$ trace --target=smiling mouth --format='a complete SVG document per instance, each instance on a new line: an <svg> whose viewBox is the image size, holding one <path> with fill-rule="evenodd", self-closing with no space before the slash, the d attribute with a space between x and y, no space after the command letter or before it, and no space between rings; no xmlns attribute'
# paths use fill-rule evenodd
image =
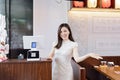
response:
<svg viewBox="0 0 120 80"><path fill-rule="evenodd" d="M61 36L64 38L65 38L68 36L66 35Z"/></svg>

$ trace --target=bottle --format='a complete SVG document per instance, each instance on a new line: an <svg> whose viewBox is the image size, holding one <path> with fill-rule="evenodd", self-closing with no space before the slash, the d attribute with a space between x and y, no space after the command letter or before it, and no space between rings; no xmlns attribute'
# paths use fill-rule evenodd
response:
<svg viewBox="0 0 120 80"><path fill-rule="evenodd" d="M90 8L96 8L97 6L97 0L87 0L87 7Z"/></svg>
<svg viewBox="0 0 120 80"><path fill-rule="evenodd" d="M111 0L102 0L102 8L109 8L111 5Z"/></svg>
<svg viewBox="0 0 120 80"><path fill-rule="evenodd" d="M115 8L120 9L120 0L115 0Z"/></svg>
<svg viewBox="0 0 120 80"><path fill-rule="evenodd" d="M81 8L84 7L84 2L82 1L73 1L74 8L75 7Z"/></svg>

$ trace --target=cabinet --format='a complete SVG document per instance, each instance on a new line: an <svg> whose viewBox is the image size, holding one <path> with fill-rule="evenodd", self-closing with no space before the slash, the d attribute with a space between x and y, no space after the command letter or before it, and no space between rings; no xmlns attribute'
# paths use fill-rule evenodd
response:
<svg viewBox="0 0 120 80"><path fill-rule="evenodd" d="M115 6L119 3L120 5L120 1L118 0L81 0L79 1L72 1L72 8L99 8L104 9L102 8L107 9L116 9L114 8L119 9ZM90 3L91 5L93 2L93 6L94 4L95 6L90 7ZM107 2L106 3L106 1L107 1Z"/></svg>
<svg viewBox="0 0 120 80"><path fill-rule="evenodd" d="M51 62L53 61L49 60L48 60L44 58L43 60L43 58L39 61L31 61L23 60L11 59L4 62L1 62L0 65L0 80L52 80L52 67Z"/></svg>

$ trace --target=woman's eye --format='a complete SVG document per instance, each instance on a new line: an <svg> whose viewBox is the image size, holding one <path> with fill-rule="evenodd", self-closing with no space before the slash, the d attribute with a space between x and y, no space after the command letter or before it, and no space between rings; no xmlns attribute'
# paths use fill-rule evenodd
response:
<svg viewBox="0 0 120 80"><path fill-rule="evenodd" d="M63 32L68 32L66 30Z"/></svg>

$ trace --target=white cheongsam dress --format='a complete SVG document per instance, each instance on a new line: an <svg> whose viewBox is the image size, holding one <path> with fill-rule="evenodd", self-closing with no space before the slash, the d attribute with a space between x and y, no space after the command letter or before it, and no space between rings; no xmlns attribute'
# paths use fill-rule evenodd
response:
<svg viewBox="0 0 120 80"><path fill-rule="evenodd" d="M75 42L68 40L70 41L64 41L63 40L62 45L59 49L55 49L55 50L52 66L52 80L73 80L73 71L71 63L71 59L73 56L73 48L78 46L77 42Z"/></svg>

